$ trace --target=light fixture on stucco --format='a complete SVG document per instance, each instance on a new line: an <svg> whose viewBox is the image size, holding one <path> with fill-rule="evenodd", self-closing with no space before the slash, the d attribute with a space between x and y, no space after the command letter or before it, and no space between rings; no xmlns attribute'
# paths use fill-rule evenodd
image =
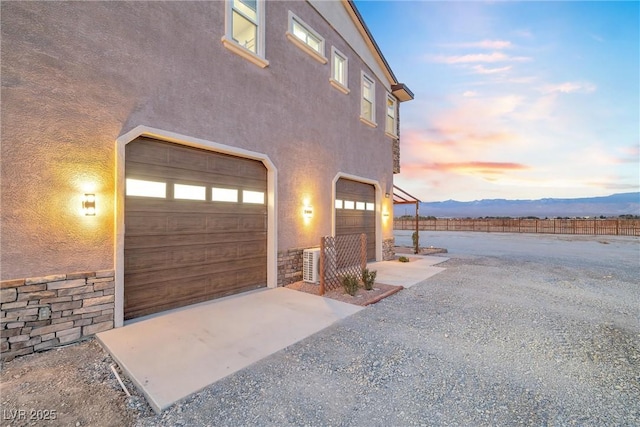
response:
<svg viewBox="0 0 640 427"><path fill-rule="evenodd" d="M95 194L93 194L85 193L82 202L82 209L85 216L95 216L96 214L96 203Z"/></svg>
<svg viewBox="0 0 640 427"><path fill-rule="evenodd" d="M311 219L313 216L313 207L311 206L305 206L303 209L303 217L306 219Z"/></svg>

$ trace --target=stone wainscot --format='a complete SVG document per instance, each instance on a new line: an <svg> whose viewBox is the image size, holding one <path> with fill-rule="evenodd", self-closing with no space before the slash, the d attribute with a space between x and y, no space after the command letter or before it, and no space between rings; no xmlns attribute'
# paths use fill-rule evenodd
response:
<svg viewBox="0 0 640 427"><path fill-rule="evenodd" d="M1 360L6 361L19 356L78 341L114 327L114 270L105 271L87 272L3 281L0 282L0 342Z"/></svg>

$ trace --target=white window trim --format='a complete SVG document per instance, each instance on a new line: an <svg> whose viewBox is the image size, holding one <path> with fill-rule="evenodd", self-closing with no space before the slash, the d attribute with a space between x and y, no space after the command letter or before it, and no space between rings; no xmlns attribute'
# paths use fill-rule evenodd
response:
<svg viewBox="0 0 640 427"><path fill-rule="evenodd" d="M265 4L264 0L257 0L256 7L257 21L257 54L237 43L232 36L232 14L233 8L232 4L233 0L227 0L225 3L225 34L221 39L225 48L238 55L248 60L258 66L264 68L268 66L269 62L265 57L265 15L264 10Z"/></svg>
<svg viewBox="0 0 640 427"><path fill-rule="evenodd" d="M361 91L360 98L361 102L360 115L360 120L364 123L372 127L377 127L376 118L376 105L375 98L376 100L375 87L376 85L375 80L368 75L363 71L361 71ZM364 83L365 79L372 83L372 99L371 103L372 105L371 112L372 117L370 118L362 116L362 104L364 100Z"/></svg>
<svg viewBox="0 0 640 427"><path fill-rule="evenodd" d="M385 101L385 134L390 137L394 139L398 139L397 132L397 128L398 108L398 104L396 98L391 95L392 94L387 93L387 100L391 100L394 105L394 113L393 128L391 132L387 129L386 130L386 125L388 116L387 105Z"/></svg>
<svg viewBox="0 0 640 427"><path fill-rule="evenodd" d="M315 31L307 24L291 11L288 11L288 29L285 34L288 40L307 53L313 58L322 64L326 64L328 60L325 55L325 39ZM319 40L320 40L321 52L318 52L296 36L293 32L293 22L294 20L307 31Z"/></svg>
<svg viewBox="0 0 640 427"><path fill-rule="evenodd" d="M350 92L348 85L348 60L347 56L333 46L331 48L331 58L330 77L329 81L332 86L341 92L345 94L349 94ZM334 68L334 64L336 56L338 56L344 59L344 76L345 84L343 84L337 80L333 76Z"/></svg>

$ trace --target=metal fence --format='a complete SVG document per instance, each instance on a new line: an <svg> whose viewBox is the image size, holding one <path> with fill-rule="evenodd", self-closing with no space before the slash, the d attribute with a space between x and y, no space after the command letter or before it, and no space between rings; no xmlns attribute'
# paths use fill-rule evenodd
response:
<svg viewBox="0 0 640 427"><path fill-rule="evenodd" d="M418 223L419 230L430 231L467 231L490 232L525 233L570 234L591 235L607 235L640 236L640 220L628 219L420 219ZM415 230L416 226L415 219L394 218L394 230Z"/></svg>
<svg viewBox="0 0 640 427"><path fill-rule="evenodd" d="M367 252L367 243L366 234L354 234L352 235L343 235L334 237L328 236L321 237L320 264L319 268L320 282L320 295L323 295L326 291L335 289L342 286L342 278L347 275L352 275L359 279L362 279L362 269L366 268Z"/></svg>

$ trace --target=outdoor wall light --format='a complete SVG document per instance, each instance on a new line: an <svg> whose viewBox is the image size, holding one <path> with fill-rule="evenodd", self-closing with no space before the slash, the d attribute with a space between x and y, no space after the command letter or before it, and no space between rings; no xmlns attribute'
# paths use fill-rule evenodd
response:
<svg viewBox="0 0 640 427"><path fill-rule="evenodd" d="M385 193L385 198L389 198L390 197L390 193L386 192L388 193Z"/></svg>
<svg viewBox="0 0 640 427"><path fill-rule="evenodd" d="M303 209L303 217L306 219L311 219L313 216L313 207L309 206L305 206Z"/></svg>
<svg viewBox="0 0 640 427"><path fill-rule="evenodd" d="M95 194L84 194L84 196L82 202L82 209L85 216L95 216L96 214L96 207Z"/></svg>
<svg viewBox="0 0 640 427"><path fill-rule="evenodd" d="M383 217L388 218L390 215L388 211L385 211L382 213Z"/></svg>

